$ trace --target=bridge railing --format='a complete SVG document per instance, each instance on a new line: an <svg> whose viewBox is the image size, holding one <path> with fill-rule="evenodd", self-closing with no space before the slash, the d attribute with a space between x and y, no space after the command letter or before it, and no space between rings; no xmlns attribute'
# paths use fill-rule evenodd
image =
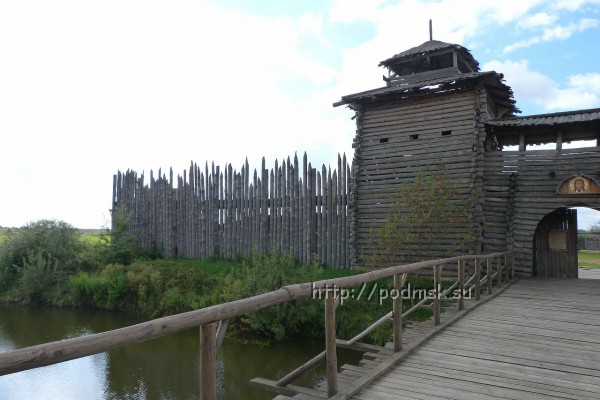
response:
<svg viewBox="0 0 600 400"><path fill-rule="evenodd" d="M468 255L413 263L375 270L357 275L319 281L288 285L274 291L239 300L165 317L118 329L80 337L67 339L0 353L0 376L105 352L122 347L147 341L200 326L201 353L200 358L200 391L202 400L216 399L216 357L230 318L258 311L270 306L321 293L325 303L325 324L326 348L324 352L275 383L274 388L284 388L296 378L325 360L327 377L327 390L329 398L338 392L336 346L348 347L391 318L393 326L394 351L401 351L402 319L426 304L422 301L403 313L400 295L393 299L393 310L377 321L359 335L347 341L336 340L335 315L336 301L334 288L349 288L393 276L395 289L401 291L408 273L431 269L433 273L436 296L432 301L433 319L435 326L440 323L442 293L453 289L468 290L470 286L474 288L477 301L483 284L487 283L487 291L491 293L493 280L501 281L504 274L505 280L514 277L514 260L511 253L504 252L484 255ZM457 263L457 279L447 290L441 291L442 266ZM465 263L472 260L475 264L474 274L465 280ZM481 272L483 260L487 266L485 276ZM458 309L464 308L464 302L462 298L458 302Z"/></svg>

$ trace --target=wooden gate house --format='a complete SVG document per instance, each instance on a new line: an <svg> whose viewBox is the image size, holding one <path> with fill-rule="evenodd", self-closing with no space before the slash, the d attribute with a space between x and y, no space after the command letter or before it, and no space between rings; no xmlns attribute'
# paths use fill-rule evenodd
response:
<svg viewBox="0 0 600 400"><path fill-rule="evenodd" d="M520 116L511 88L505 84L502 73L480 70L479 64L464 46L431 40L379 62L387 71L382 87L341 97L333 106L346 106L354 110L357 127L353 144L354 154L351 167L339 160L337 170L312 168L304 156L303 167L289 161L268 171L265 166L251 178L247 164L238 173L229 165L223 169L190 167L189 176L179 177L175 188L172 177L151 178L148 186L132 171L115 175L112 211L123 208L134 214L133 229L137 231L141 246L156 245L168 256L231 256L276 250L290 251L302 262L316 261L334 268L364 264L366 258L378 251L368 233L382 224L401 184L412 181L417 170L441 164L448 169L448 182L455 190L453 201L468 210L468 222L436 237L426 255L407 245L396 256L398 262L455 255L457 237L475 233L465 251L472 254L514 251L517 272L523 276L566 277L576 276L577 231L575 205L600 209L600 109L582 110L539 115ZM562 144L585 140L588 147L565 149ZM552 143L551 149L537 150L531 146Z"/></svg>
<svg viewBox="0 0 600 400"><path fill-rule="evenodd" d="M342 97L334 106L346 105L355 111L357 128L353 146L355 150L350 187L350 240L352 263L361 264L368 255L378 251L369 238L369 230L381 224L390 208L394 193L400 184L411 180L417 169L438 163L448 166L451 184L458 188L456 200L469 209L469 224L478 234L469 251L475 253L515 250L516 271L523 276L576 277L577 240L576 211L566 209L575 206L586 206L600 210L600 146L600 109L582 110L541 115L519 116L512 91L505 83L501 73L480 71L478 63L467 49L459 45L431 40L383 61L379 65L388 69L383 87ZM453 231L437 238L434 257L446 255L457 233ZM418 250L407 248L398 255L399 261L419 257ZM565 149L562 144L585 139L590 147ZM534 150L531 145L554 143L552 150Z"/></svg>

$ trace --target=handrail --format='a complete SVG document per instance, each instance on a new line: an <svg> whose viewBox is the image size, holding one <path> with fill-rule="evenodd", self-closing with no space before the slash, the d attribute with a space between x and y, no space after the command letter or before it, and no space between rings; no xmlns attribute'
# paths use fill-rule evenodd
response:
<svg viewBox="0 0 600 400"><path fill-rule="evenodd" d="M171 334L228 319L241 315L258 311L264 308L311 295L315 291L331 290L331 288L347 288L384 278L460 261L480 259L491 259L495 257L506 256L508 252L501 252L484 255L467 255L419 262L395 266L351 276L306 283L287 285L277 290L243 299L211 306L201 309L164 317L114 330L27 347L0 354L0 376L26 370L54 364L116 349L122 347L147 341Z"/></svg>

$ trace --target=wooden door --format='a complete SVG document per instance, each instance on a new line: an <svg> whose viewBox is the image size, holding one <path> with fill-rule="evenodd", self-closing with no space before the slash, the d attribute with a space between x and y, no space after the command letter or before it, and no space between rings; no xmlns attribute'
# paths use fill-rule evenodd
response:
<svg viewBox="0 0 600 400"><path fill-rule="evenodd" d="M547 215L541 220L536 229L534 236L534 267L533 265L534 276L546 278L551 277L578 278L577 220L577 211L574 209L561 208Z"/></svg>

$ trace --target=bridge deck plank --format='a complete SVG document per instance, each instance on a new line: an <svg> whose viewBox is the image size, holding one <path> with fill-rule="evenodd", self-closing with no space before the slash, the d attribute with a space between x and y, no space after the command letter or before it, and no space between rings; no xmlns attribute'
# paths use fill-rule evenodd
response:
<svg viewBox="0 0 600 400"><path fill-rule="evenodd" d="M501 399L596 399L600 390L600 317L600 280L564 280L521 280L493 299L477 308L435 336L352 398L365 400L392 399L402 393L402 398L417 399ZM352 371L355 379L360 372Z"/></svg>

